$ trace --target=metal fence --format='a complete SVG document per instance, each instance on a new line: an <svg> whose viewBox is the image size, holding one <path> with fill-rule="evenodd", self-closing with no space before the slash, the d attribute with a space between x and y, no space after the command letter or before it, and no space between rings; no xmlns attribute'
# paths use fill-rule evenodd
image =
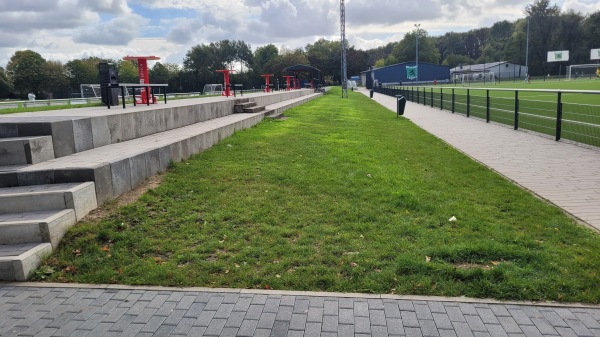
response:
<svg viewBox="0 0 600 337"><path fill-rule="evenodd" d="M494 122L513 126L515 130L520 128L553 136L556 140L565 139L600 147L600 91L582 90L583 91L569 90L513 89L464 88L417 87L395 86L374 87L375 92L386 95L393 96L402 95L409 101L432 107L483 119L487 122Z"/></svg>

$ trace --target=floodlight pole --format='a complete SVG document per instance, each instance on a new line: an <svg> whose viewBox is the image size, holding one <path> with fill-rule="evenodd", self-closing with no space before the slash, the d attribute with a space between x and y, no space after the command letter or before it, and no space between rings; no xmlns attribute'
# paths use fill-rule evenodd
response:
<svg viewBox="0 0 600 337"><path fill-rule="evenodd" d="M420 24L416 24L414 25L416 28L416 83L417 85L419 80L418 77L419 71L418 66L419 54L418 50L419 34L419 30Z"/></svg>
<svg viewBox="0 0 600 337"><path fill-rule="evenodd" d="M527 75L529 75L528 62L528 58L529 40L529 31L530 17L528 17L527 26L526 44L526 60L525 64L527 72Z"/></svg>
<svg viewBox="0 0 600 337"><path fill-rule="evenodd" d="M346 49L345 26L345 7L344 0L340 0L340 13L341 47L341 76L342 94L342 98L348 98L347 85L347 60Z"/></svg>

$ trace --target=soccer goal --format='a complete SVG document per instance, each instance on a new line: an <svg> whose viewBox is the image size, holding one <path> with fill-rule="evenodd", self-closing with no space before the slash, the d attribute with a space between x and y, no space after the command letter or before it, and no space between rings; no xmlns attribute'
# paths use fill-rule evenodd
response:
<svg viewBox="0 0 600 337"><path fill-rule="evenodd" d="M596 78L600 75L600 64L580 64L574 65L567 66L567 80L585 79L589 79Z"/></svg>
<svg viewBox="0 0 600 337"><path fill-rule="evenodd" d="M80 86L81 98L101 98L101 88L100 84L81 84Z"/></svg>
<svg viewBox="0 0 600 337"><path fill-rule="evenodd" d="M462 84L465 85L469 85L472 83L484 83L495 84L495 73L493 72L474 72L470 73L462 74Z"/></svg>

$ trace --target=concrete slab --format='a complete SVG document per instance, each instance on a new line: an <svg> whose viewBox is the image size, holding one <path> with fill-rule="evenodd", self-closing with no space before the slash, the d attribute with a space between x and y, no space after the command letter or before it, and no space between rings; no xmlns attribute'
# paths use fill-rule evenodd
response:
<svg viewBox="0 0 600 337"><path fill-rule="evenodd" d="M93 148L97 148L103 146L111 144L111 135L108 123L108 116L98 116L95 118L91 118L91 127L93 143Z"/></svg>
<svg viewBox="0 0 600 337"><path fill-rule="evenodd" d="M26 281L34 270L40 265L42 260L51 253L52 247L50 243L43 243L39 244L25 244L0 247L0 280L7 281Z"/></svg>
<svg viewBox="0 0 600 337"><path fill-rule="evenodd" d="M118 196L132 189L131 180L131 176L130 163L129 158L123 158L123 159L110 163L110 168L112 183L113 194L112 198Z"/></svg>
<svg viewBox="0 0 600 337"><path fill-rule="evenodd" d="M43 162L54 158L54 151L52 137L50 136L39 136L30 138L25 142L24 147L26 157L27 161L27 164L35 164Z"/></svg>
<svg viewBox="0 0 600 337"><path fill-rule="evenodd" d="M10 245L30 243L51 243L54 248L56 248L67 230L77 222L74 209L64 209L60 210L50 210L15 213L9 213L0 215L0 245Z"/></svg>

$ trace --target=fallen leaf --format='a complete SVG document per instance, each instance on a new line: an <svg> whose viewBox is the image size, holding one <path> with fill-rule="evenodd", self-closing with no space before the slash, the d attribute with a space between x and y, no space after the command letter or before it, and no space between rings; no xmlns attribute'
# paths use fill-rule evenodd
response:
<svg viewBox="0 0 600 337"><path fill-rule="evenodd" d="M496 266L501 263L498 261L491 261L491 264L495 266Z"/></svg>
<svg viewBox="0 0 600 337"><path fill-rule="evenodd" d="M455 216L453 216L447 221L452 222L458 221L457 220L457 218Z"/></svg>
<svg viewBox="0 0 600 337"><path fill-rule="evenodd" d="M356 267L359 265L357 263L353 262L350 263L351 267Z"/></svg>
<svg viewBox="0 0 600 337"><path fill-rule="evenodd" d="M270 285L266 284L265 287L265 289L271 289Z"/></svg>
<svg viewBox="0 0 600 337"><path fill-rule="evenodd" d="M277 273L276 278L281 278L281 276L282 275L278 274Z"/></svg>
<svg viewBox="0 0 600 337"><path fill-rule="evenodd" d="M228 274L230 271L228 268L225 272L225 274Z"/></svg>
<svg viewBox="0 0 600 337"><path fill-rule="evenodd" d="M107 252L111 249L107 246L109 245L104 245L102 249L103 251Z"/></svg>
<svg viewBox="0 0 600 337"><path fill-rule="evenodd" d="M426 263L429 263L431 259L431 257L429 256L427 256L425 257Z"/></svg>
<svg viewBox="0 0 600 337"><path fill-rule="evenodd" d="M238 264L233 265L236 267L234 268L240 268L240 265Z"/></svg>
<svg viewBox="0 0 600 337"><path fill-rule="evenodd" d="M81 252L80 249L76 249L72 251L75 256L77 257L81 256Z"/></svg>

